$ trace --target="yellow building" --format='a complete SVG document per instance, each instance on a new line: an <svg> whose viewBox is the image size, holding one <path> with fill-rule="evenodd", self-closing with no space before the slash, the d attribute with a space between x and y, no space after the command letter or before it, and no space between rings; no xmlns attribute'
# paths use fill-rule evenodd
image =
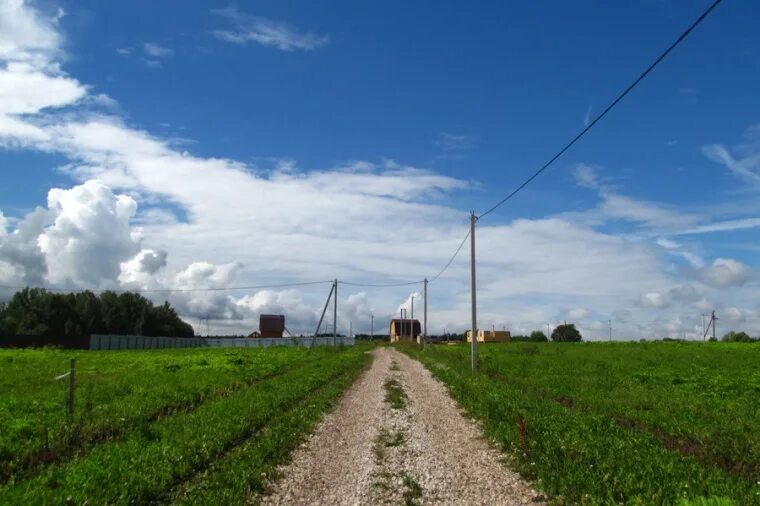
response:
<svg viewBox="0 0 760 506"><path fill-rule="evenodd" d="M477 342L507 342L511 341L511 335L509 331L501 331L489 330L491 331L477 330ZM471 342L471 336L472 332L468 330L466 333L467 342Z"/></svg>

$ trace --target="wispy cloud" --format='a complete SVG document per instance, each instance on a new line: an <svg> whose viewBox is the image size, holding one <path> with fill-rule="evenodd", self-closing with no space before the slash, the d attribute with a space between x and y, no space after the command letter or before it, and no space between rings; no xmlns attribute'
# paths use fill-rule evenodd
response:
<svg viewBox="0 0 760 506"><path fill-rule="evenodd" d="M131 54L131 50L129 48L121 47L122 48L117 48L116 51L118 54L123 56L127 56Z"/></svg>
<svg viewBox="0 0 760 506"><path fill-rule="evenodd" d="M174 52L173 50L167 47L161 45L157 43L150 42L146 42L143 46L143 50L148 56L156 58L162 58L171 56Z"/></svg>
<svg viewBox="0 0 760 506"><path fill-rule="evenodd" d="M455 152L468 150L472 148L474 144L474 140L471 136L463 134L455 134L444 132L440 134L436 144L445 151L450 152Z"/></svg>
<svg viewBox="0 0 760 506"><path fill-rule="evenodd" d="M252 42L286 51L304 50L309 51L325 46L329 43L329 35L319 35L309 32L300 32L296 28L285 22L273 20L240 12L232 6L224 9L212 10L213 14L224 18L231 22L232 27L225 29L218 29L211 32L216 38L224 41L242 45Z"/></svg>
<svg viewBox="0 0 760 506"><path fill-rule="evenodd" d="M722 165L729 169L734 175L748 183L754 187L760 190L760 125L754 125L748 129L745 135L745 142L737 146L732 150L721 144L714 144L703 146L702 149L703 154L713 161Z"/></svg>
<svg viewBox="0 0 760 506"><path fill-rule="evenodd" d="M587 108L586 112L584 116L583 121L584 126L588 126L590 122L591 118L592 105L591 107L590 103Z"/></svg>

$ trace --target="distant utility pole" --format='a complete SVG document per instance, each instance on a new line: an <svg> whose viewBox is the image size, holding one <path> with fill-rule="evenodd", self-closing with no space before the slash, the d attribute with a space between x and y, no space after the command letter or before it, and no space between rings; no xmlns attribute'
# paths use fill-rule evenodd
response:
<svg viewBox="0 0 760 506"><path fill-rule="evenodd" d="M424 285L423 300L424 304L423 315L423 338L422 343L424 348L426 343L427 337L427 321L428 299L428 280L426 277L424 280Z"/></svg>
<svg viewBox="0 0 760 506"><path fill-rule="evenodd" d="M477 320L476 287L476 265L475 228L477 218L474 211L471 211L470 223L471 275L471 367L473 374L477 368Z"/></svg>
<svg viewBox="0 0 760 506"><path fill-rule="evenodd" d="M612 325L611 320L608 320L609 324L609 340L611 343L612 339Z"/></svg>
<svg viewBox="0 0 760 506"><path fill-rule="evenodd" d="M350 320L349 334L348 336L350 339L353 333L352 330L352 321Z"/></svg>
<svg viewBox="0 0 760 506"><path fill-rule="evenodd" d="M550 325L551 324L547 323L547 338L551 337L550 336Z"/></svg>
<svg viewBox="0 0 760 506"><path fill-rule="evenodd" d="M374 338L374 313L371 313L371 342Z"/></svg>
<svg viewBox="0 0 760 506"><path fill-rule="evenodd" d="M413 342L415 338L414 335L414 327L413 323L414 319L414 295L412 295L411 298L411 308L410 329L410 338Z"/></svg>

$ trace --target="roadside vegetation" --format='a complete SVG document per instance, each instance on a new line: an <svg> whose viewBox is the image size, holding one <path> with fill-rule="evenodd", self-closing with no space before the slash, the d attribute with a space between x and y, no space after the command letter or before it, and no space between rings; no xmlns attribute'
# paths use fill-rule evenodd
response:
<svg viewBox="0 0 760 506"><path fill-rule="evenodd" d="M760 504L760 347L726 343L576 343L515 343L486 345L479 348L479 371L472 376L469 366L469 346L428 346L425 350L413 345L401 345L400 349L423 362L433 374L448 385L452 394L466 410L484 423L487 434L501 444L513 460L514 467L538 485L555 503L581 503L674 504L680 501L721 500L728 504Z"/></svg>
<svg viewBox="0 0 760 506"><path fill-rule="evenodd" d="M109 352L77 352L54 350L0 350L0 360L4 373L0 378L0 479L0 504L85 504L171 502L201 504L238 502L262 492L273 473L343 390L348 387L370 361L364 346L347 348L210 350L206 349ZM65 406L68 380L57 381L53 378L66 371L71 356L78 358L77 399L72 424L66 423Z"/></svg>

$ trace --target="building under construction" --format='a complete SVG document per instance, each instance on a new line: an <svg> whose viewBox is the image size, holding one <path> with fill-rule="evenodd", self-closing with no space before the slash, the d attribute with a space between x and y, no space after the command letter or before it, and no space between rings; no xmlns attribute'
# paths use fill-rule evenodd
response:
<svg viewBox="0 0 760 506"><path fill-rule="evenodd" d="M250 338L282 338L285 331L285 315L268 315L262 314L260 317L259 331L255 332L248 336Z"/></svg>
<svg viewBox="0 0 760 506"><path fill-rule="evenodd" d="M390 323L389 334L391 342L396 342L404 340L411 341L416 341L421 332L421 326L419 321L415 319L392 319Z"/></svg>
<svg viewBox="0 0 760 506"><path fill-rule="evenodd" d="M509 331L483 330L477 330L477 342L481 343L486 342L507 342L511 341L511 335ZM472 331L468 330L466 333L466 338L467 342L472 342Z"/></svg>

